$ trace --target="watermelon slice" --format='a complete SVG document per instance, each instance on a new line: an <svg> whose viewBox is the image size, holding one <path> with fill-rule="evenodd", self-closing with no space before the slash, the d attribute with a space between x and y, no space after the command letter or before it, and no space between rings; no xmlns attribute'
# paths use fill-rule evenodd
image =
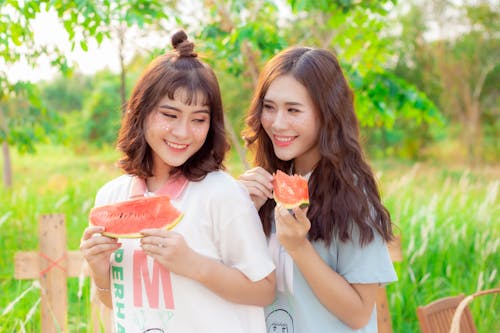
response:
<svg viewBox="0 0 500 333"><path fill-rule="evenodd" d="M273 184L274 200L281 205L290 210L295 207L306 208L309 204L308 184L306 179L299 175L288 175L280 170L277 170L274 176Z"/></svg>
<svg viewBox="0 0 500 333"><path fill-rule="evenodd" d="M93 208L89 214L90 225L95 226L104 226L105 230L102 234L109 237L116 238L139 238L143 236L138 231L148 228L164 228L169 230L175 227L179 223L182 218L183 214L172 205L168 196L154 196L130 200L126 201L97 207Z"/></svg>

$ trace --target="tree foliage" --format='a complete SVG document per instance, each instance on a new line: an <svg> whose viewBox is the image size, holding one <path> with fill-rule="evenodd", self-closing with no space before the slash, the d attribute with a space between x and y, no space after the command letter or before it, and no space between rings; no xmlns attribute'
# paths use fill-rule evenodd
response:
<svg viewBox="0 0 500 333"><path fill-rule="evenodd" d="M442 72L449 66L448 73L455 72L461 61L469 55L471 65L484 62L475 51L478 41L484 40L480 54L489 54L494 65L496 45L492 41L498 26L496 13L482 1L480 6L465 6L463 12L469 23L468 37L454 40L444 44L447 51L457 60L439 63L436 54L426 52L430 44L424 38L426 31L426 16L415 11L403 25L404 38L386 33L394 27L389 24L388 13L394 9L396 0L363 1L345 0L330 1L290 0L285 2L238 0L230 1L206 0L196 3L203 12L196 24L188 24L193 19L184 15L179 1L106 1L84 0L76 2L66 0L31 2L21 2L6 0L0 10L0 58L6 65L25 60L35 66L38 58L47 56L64 73L71 73L71 68L56 46L35 45L31 23L41 12L54 11L66 32L73 48L87 49L90 42L100 43L105 39L119 40L122 47L127 29L148 31L152 30L164 31L167 18L176 21L178 27L185 27L198 44L198 48L223 79L225 103L231 123L236 125L232 134L237 142L242 120L258 75L264 63L277 52L291 45L299 44L330 49L337 54L355 92L357 111L366 136L370 139L382 140L383 151L415 158L421 149L432 140L431 128L443 122L439 109L456 110L455 89L444 88ZM93 138L97 136L96 128L102 125L103 110L112 108L109 97L94 89L84 107L89 124L83 132ZM19 117L16 121L23 125L23 120L39 116L57 126L59 120L52 117L51 112L37 112L32 108L24 108L14 115L4 113L0 139L20 148L28 141L12 134L6 121L7 117ZM23 82L15 87L5 74L0 74L2 103L17 98ZM125 65L121 56L122 65L121 82L118 96L111 83L100 87L107 89L124 104L127 79ZM390 69L394 59L394 47L400 44L410 50L400 54L395 72ZM30 134L31 146L56 131L52 129L48 132L38 131L40 138ZM66 108L71 99L66 95L67 100L46 104L43 108ZM489 79L496 67L491 65L489 74L483 75L483 86L486 92L492 84ZM476 78L482 76L480 72L459 72L464 77ZM490 98L481 100L484 105L494 105L496 100ZM412 63L431 70L412 70ZM120 119L108 117L109 124L116 124ZM26 93L37 94L35 90L26 86ZM53 96L58 96L57 90L45 90ZM444 107L446 98L453 107ZM72 95L76 108L78 96ZM112 140L103 134L102 141ZM71 93L69 85L65 90ZM102 106L98 100L109 106Z"/></svg>
<svg viewBox="0 0 500 333"><path fill-rule="evenodd" d="M58 47L53 45L37 45L32 24L39 14L45 12L55 12L68 36L72 51L77 46L87 52L89 42L94 41L98 44L111 36L112 28L118 25L122 32L126 27L135 26L142 28L147 24L165 17L165 2L155 0L151 1L134 0L130 1L107 1L85 0L76 1L60 0L22 1L14 0L3 0L0 9L0 62L7 66L23 61L35 67L40 57L45 57L64 74L71 74L71 68L67 62L66 58ZM49 111L42 103L37 91L31 84L11 82L6 73L0 71L0 141L3 147L4 162L4 177L7 184L11 184L10 167L9 146L15 146L21 151L33 151L36 143L55 133L59 119L53 109ZM15 113L5 111L10 105L20 105ZM44 125L34 130L32 124L52 124L53 126ZM124 93L125 83L122 83L122 102ZM16 103L24 98L24 102ZM124 82L124 71L122 77Z"/></svg>
<svg viewBox="0 0 500 333"><path fill-rule="evenodd" d="M498 68L500 64L500 38L498 34L500 30L500 9L489 1L464 2L461 6L451 4L446 1L425 1L413 4L400 21L403 29L398 47L399 57L395 72L400 77L407 79L428 95L446 115L452 121L460 124L461 139L468 159L472 162L485 158L483 147L488 151L488 146L484 145L483 136L493 127L493 138L499 135L494 133L498 119ZM430 36L431 23L435 23L440 28Z"/></svg>
<svg viewBox="0 0 500 333"><path fill-rule="evenodd" d="M101 146L115 143L116 138L120 125L122 107L120 103L120 79L118 75L105 71L96 76L96 83L89 97L84 104L82 118L83 138L88 142Z"/></svg>
<svg viewBox="0 0 500 333"><path fill-rule="evenodd" d="M382 128L387 132L394 131L393 125L420 124L441 123L438 110L431 101L414 86L395 76L388 73L387 66L391 54L390 43L384 31L388 28L386 16L396 1L389 0L373 1L330 1L290 0L279 8L273 1L252 2L241 0L232 2L214 1L207 2L208 24L204 25L199 38L205 45L210 58L215 59L214 65L222 71L228 72L236 77L243 76L243 89L249 90L248 97L251 94L261 67L275 53L291 45L300 45L327 48L335 52L338 56L357 96L357 109L361 122L368 130ZM391 143L400 148L386 151L399 152L406 149L406 156L416 157L424 144L415 137L403 135ZM241 117L248 104L250 98L242 100L238 99L229 104L230 116L234 124L241 124ZM243 7L246 11L244 16L240 13ZM412 144L404 143L412 140Z"/></svg>

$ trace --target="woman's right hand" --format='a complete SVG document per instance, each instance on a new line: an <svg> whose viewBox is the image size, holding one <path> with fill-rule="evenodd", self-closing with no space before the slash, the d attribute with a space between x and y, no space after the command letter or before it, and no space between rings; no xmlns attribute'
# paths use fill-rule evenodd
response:
<svg viewBox="0 0 500 333"><path fill-rule="evenodd" d="M85 229L83 234L80 246L80 250L88 264L94 281L98 287L107 288L109 284L110 256L115 251L122 245L115 239L100 235L100 233L104 231L104 227L90 226Z"/></svg>
<svg viewBox="0 0 500 333"><path fill-rule="evenodd" d="M261 167L256 167L246 171L239 177L239 181L246 187L255 206L259 210L266 201L273 198L273 187L272 183L273 177L271 174Z"/></svg>

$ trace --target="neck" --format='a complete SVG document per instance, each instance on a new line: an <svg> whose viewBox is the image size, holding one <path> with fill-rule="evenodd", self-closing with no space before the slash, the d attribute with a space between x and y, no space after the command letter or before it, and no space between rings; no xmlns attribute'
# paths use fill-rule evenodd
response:
<svg viewBox="0 0 500 333"><path fill-rule="evenodd" d="M299 163L302 161L297 161L297 158L293 163L293 168L292 173L301 175L303 176L307 174L313 170L319 161L309 161L305 163Z"/></svg>
<svg viewBox="0 0 500 333"><path fill-rule="evenodd" d="M153 176L149 177L145 180L146 182L147 191L154 192L161 188L170 178L170 172L171 168L169 167L163 167L163 164L160 168L157 164L153 169Z"/></svg>
<svg viewBox="0 0 500 333"><path fill-rule="evenodd" d="M151 192L155 192L163 186L169 178L152 176L153 177L149 177L145 180L146 182L146 186L148 191Z"/></svg>

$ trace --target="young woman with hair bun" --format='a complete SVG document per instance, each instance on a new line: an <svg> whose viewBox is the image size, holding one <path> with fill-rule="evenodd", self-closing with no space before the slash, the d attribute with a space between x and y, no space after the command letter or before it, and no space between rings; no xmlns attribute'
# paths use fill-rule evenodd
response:
<svg viewBox="0 0 500 333"><path fill-rule="evenodd" d="M173 205L185 215L173 231L158 229L142 230L143 239L113 239L102 235L103 227L88 227L84 232L80 248L88 264L91 277L100 300L113 310L115 332L161 332L178 333L265 332L263 306L271 303L275 295L274 265L268 253L265 237L257 211L244 187L223 170L223 162L228 145L225 135L222 101L217 79L212 69L198 57L184 30L172 36L173 51L158 57L146 68L132 92L118 137L117 147L122 154L119 164L125 174L104 185L97 193L95 205L100 206L145 196L168 195Z"/></svg>

